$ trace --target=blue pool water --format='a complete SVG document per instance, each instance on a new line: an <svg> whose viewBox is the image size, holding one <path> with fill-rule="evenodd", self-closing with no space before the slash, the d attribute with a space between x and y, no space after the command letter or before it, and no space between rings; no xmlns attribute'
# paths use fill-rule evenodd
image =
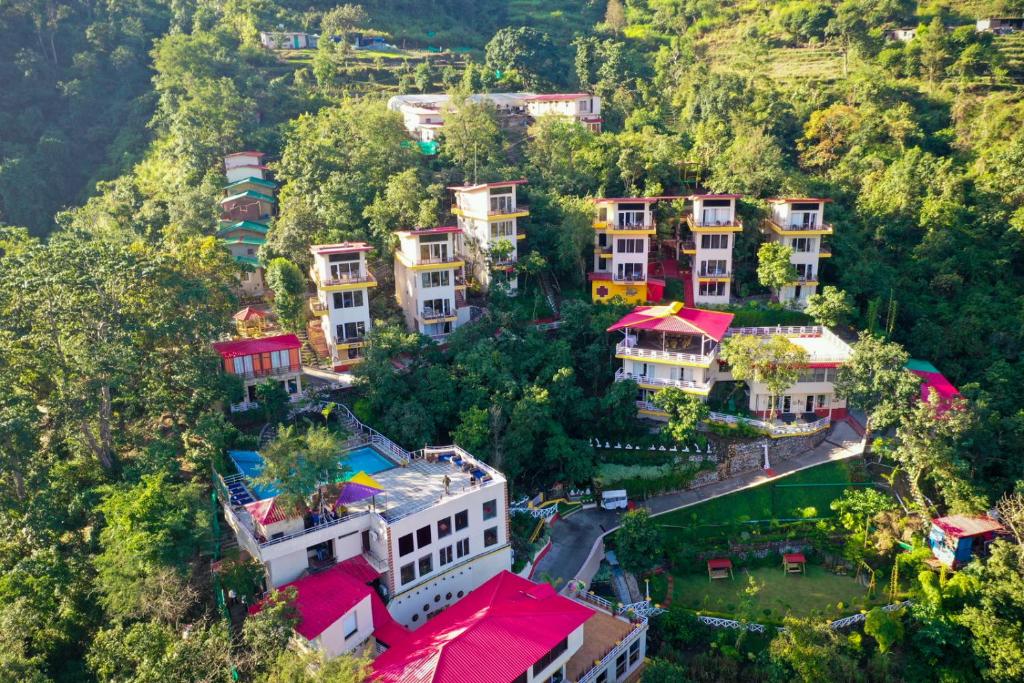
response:
<svg viewBox="0 0 1024 683"><path fill-rule="evenodd" d="M344 453L339 456L339 463L343 461L350 476L361 471L371 475L395 467L394 463L370 446L363 446ZM252 480L260 475L263 465L263 459L257 451L247 451L233 450L227 453L238 470L250 483L250 490L260 500L278 495L278 489L271 485L255 486L251 484Z"/></svg>

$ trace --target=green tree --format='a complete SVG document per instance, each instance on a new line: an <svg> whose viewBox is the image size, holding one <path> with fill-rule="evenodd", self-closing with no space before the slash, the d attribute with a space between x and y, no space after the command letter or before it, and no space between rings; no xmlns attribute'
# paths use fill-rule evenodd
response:
<svg viewBox="0 0 1024 683"><path fill-rule="evenodd" d="M160 569L171 570L181 576L186 576L189 570L188 565L203 540L207 522L198 485L191 484L174 484L165 472L144 476L138 484L110 487L96 510L103 516L104 524L99 536L101 550L94 560L98 576L97 582L101 592L100 601L111 616L122 618L130 618L148 615L153 606L151 599L168 577L157 574ZM156 586L150 580L151 576L159 580Z"/></svg>
<svg viewBox="0 0 1024 683"><path fill-rule="evenodd" d="M559 71L555 57L558 53L557 47L547 34L531 27L506 27L497 31L485 47L486 64L489 69L504 74L514 74L526 87L540 89L548 87L561 81L555 79Z"/></svg>
<svg viewBox="0 0 1024 683"><path fill-rule="evenodd" d="M279 492L276 499L279 507L285 512L305 508L310 497L322 485L332 483L343 477L344 469L337 456L341 450L339 436L324 426L310 426L303 434L296 425L286 425L280 429L277 436L261 449L264 465L256 482L261 485L276 487Z"/></svg>
<svg viewBox="0 0 1024 683"><path fill-rule="evenodd" d="M299 267L284 257L279 257L270 261L266 270L267 284L274 293L273 308L279 319L286 329L294 331L302 330L305 319L304 306L305 302L306 282L305 278Z"/></svg>
<svg viewBox="0 0 1024 683"><path fill-rule="evenodd" d="M426 60L419 63L414 70L413 74L417 90L421 92L429 92L432 88L434 77L434 72L429 61Z"/></svg>
<svg viewBox="0 0 1024 683"><path fill-rule="evenodd" d="M769 647L769 657L772 662L804 683L814 683L827 680L857 680L859 672L858 662L843 646L840 635L825 623L786 617L785 628L773 638Z"/></svg>
<svg viewBox="0 0 1024 683"><path fill-rule="evenodd" d="M99 681L173 681L198 680L227 683L232 680L232 659L231 644L226 625L221 623L200 623L189 625L187 633L178 632L168 626L152 622L140 622L129 625L119 625L98 631L86 657L89 666Z"/></svg>
<svg viewBox="0 0 1024 683"><path fill-rule="evenodd" d="M808 297L806 312L820 325L832 327L845 323L854 312L853 300L845 292L831 285L827 285L819 292Z"/></svg>
<svg viewBox="0 0 1024 683"><path fill-rule="evenodd" d="M888 612L879 607L875 607L868 612L864 624L864 632L875 639L878 644L880 652L884 654L888 652L892 646L898 643L902 640L904 632L902 616L902 609L895 612Z"/></svg>
<svg viewBox="0 0 1024 683"><path fill-rule="evenodd" d="M268 379L256 385L256 397L260 408L267 423L274 424L282 422L288 416L289 395L280 382L273 379Z"/></svg>
<svg viewBox="0 0 1024 683"><path fill-rule="evenodd" d="M862 332L849 360L838 369L835 384L836 396L845 400L854 408L862 410L866 413L865 438L866 449L871 448L873 431L895 426L910 409L919 394L920 381L904 367L910 358L903 348L895 342L887 342L867 333Z"/></svg>
<svg viewBox="0 0 1024 683"><path fill-rule="evenodd" d="M785 174L782 150L775 138L764 127L739 127L733 130L733 140L712 163L708 187L717 192L734 192L763 197L777 190L782 182Z"/></svg>
<svg viewBox="0 0 1024 683"><path fill-rule="evenodd" d="M433 220L437 213L438 202L436 197L430 197L429 193L432 188L425 187L417 169L409 168L393 175L389 178L385 187L364 210L363 215L368 219L371 232L375 242L383 248L391 250L397 243L397 236L394 231L416 227L433 227Z"/></svg>
<svg viewBox="0 0 1024 683"><path fill-rule="evenodd" d="M657 563L662 553L662 533L646 510L641 508L627 512L620 518L620 527L615 534L615 544L617 558L623 567L628 571L639 574L648 571Z"/></svg>
<svg viewBox="0 0 1024 683"><path fill-rule="evenodd" d="M681 665L662 658L651 658L646 664L644 668L642 679L643 683L685 683L689 680L688 669Z"/></svg>
<svg viewBox="0 0 1024 683"><path fill-rule="evenodd" d="M945 74L946 68L952 62L946 34L946 30L941 17L935 16L929 25L921 29L915 40L920 49L920 59L922 75L933 85L939 81Z"/></svg>
<svg viewBox="0 0 1024 683"><path fill-rule="evenodd" d="M612 31L617 33L622 31L627 25L625 10L621 0L608 0L604 20L605 25Z"/></svg>
<svg viewBox="0 0 1024 683"><path fill-rule="evenodd" d="M321 43L334 44L329 38L338 37L342 39L336 44L347 47L348 34L365 25L369 20L369 16L361 5L347 3L335 7L323 14L320 23L320 28L323 39Z"/></svg>
<svg viewBox="0 0 1024 683"><path fill-rule="evenodd" d="M656 406L667 413L669 417L665 430L674 440L681 443L691 441L696 433L698 425L708 417L710 411L706 403L695 397L687 394L677 387L668 387L657 392L654 397L653 402Z"/></svg>
<svg viewBox="0 0 1024 683"><path fill-rule="evenodd" d="M729 364L733 378L739 381L747 381L764 385L769 394L769 421L774 420L776 409L776 397L780 396L799 379L802 369L807 366L808 352L781 335L775 335L766 339L751 335L735 335L725 339L722 345L720 355Z"/></svg>
<svg viewBox="0 0 1024 683"><path fill-rule="evenodd" d="M791 263L792 248L780 242L764 242L759 248L757 253L758 259L757 273L758 281L761 285L777 292L784 286L796 280L797 276L796 267Z"/></svg>
<svg viewBox="0 0 1024 683"><path fill-rule="evenodd" d="M476 182L493 174L504 163L503 140L493 107L483 102L475 102L465 99L460 101L452 101L450 106L454 109L446 114L445 123L440 136L442 158L454 165L468 182Z"/></svg>

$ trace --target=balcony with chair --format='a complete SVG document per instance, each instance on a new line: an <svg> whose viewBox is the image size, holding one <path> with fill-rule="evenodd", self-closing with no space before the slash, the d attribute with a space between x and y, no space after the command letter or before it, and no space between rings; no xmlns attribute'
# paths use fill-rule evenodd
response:
<svg viewBox="0 0 1024 683"><path fill-rule="evenodd" d="M692 232L701 233L738 232L743 231L743 224L741 220L735 217L730 220L706 220L695 218L692 214L687 216L686 221L689 228Z"/></svg>

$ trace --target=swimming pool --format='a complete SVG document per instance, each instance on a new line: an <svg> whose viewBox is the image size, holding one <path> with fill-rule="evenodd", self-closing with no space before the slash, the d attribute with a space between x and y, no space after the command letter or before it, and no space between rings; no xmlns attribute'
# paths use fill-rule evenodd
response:
<svg viewBox="0 0 1024 683"><path fill-rule="evenodd" d="M339 464L344 463L349 477L361 471L371 475L375 473L396 467L395 463L370 446L362 446L339 455ZM255 451L232 450L227 453L238 470L248 481L250 490L256 498L261 500L278 495L278 489L272 485L255 486L251 483L261 473L263 466L263 460L259 453Z"/></svg>

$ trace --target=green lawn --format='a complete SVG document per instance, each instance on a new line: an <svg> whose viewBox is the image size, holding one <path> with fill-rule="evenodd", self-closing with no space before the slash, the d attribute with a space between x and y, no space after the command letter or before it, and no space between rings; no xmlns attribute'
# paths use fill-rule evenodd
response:
<svg viewBox="0 0 1024 683"><path fill-rule="evenodd" d="M841 497L844 486L820 486L820 484L846 484L851 482L849 461L840 461L815 467L748 489L654 518L662 526L720 525L754 520L783 519L805 517L825 517L833 514L829 506L832 500ZM819 484L819 486L794 487L793 484Z"/></svg>
<svg viewBox="0 0 1024 683"><path fill-rule="evenodd" d="M816 565L808 565L806 575L784 574L781 567L734 570L734 579L710 581L705 574L675 575L671 604L716 615L735 616L748 584L748 576L752 576L761 588L754 601L753 621L779 622L786 615L806 617L813 615L833 619L848 615L873 605L884 603L884 599L868 600L866 588L849 576L837 576ZM657 603L664 603L667 582L664 576L657 576L651 583L651 596Z"/></svg>

